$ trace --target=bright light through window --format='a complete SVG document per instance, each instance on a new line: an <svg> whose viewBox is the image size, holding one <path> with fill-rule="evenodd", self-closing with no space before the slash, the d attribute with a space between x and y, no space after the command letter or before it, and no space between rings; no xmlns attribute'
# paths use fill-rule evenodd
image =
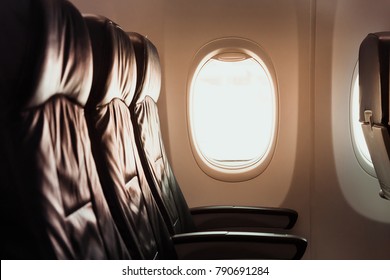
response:
<svg viewBox="0 0 390 280"><path fill-rule="evenodd" d="M275 112L275 97L273 85L266 70L254 58L248 58L235 61L226 61L212 58L203 65L195 79L193 86L191 113L193 132L198 147L203 156L213 164L229 168L238 168L247 166L261 159L269 149L274 132Z"/></svg>
<svg viewBox="0 0 390 280"><path fill-rule="evenodd" d="M359 79L358 74L353 82L352 95L352 128L355 145L358 151L362 156L365 161L370 165L372 166L372 162L366 142L364 136L360 121L359 120L359 111L360 107L359 100Z"/></svg>

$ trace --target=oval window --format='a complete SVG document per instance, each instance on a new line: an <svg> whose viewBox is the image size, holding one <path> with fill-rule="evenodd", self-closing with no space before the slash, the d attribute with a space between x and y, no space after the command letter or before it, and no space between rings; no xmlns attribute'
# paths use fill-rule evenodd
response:
<svg viewBox="0 0 390 280"><path fill-rule="evenodd" d="M376 175L367 145L364 136L361 124L359 121L359 112L360 108L359 97L359 85L358 64L356 64L351 85L350 111L350 117L352 141L355 154L358 161L361 166L366 172L372 176L376 177Z"/></svg>
<svg viewBox="0 0 390 280"><path fill-rule="evenodd" d="M277 118L277 89L273 70L270 70L269 60L258 45L248 40L233 38L221 39L208 44L198 52L194 70L191 74L190 79L188 113L192 147L199 166L209 175L217 179L227 181L241 181L250 179L261 173L267 166L273 153L275 142Z"/></svg>

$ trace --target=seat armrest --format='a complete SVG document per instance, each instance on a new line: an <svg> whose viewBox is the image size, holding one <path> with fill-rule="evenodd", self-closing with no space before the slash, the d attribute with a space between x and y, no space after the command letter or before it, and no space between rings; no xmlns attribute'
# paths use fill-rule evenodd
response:
<svg viewBox="0 0 390 280"><path fill-rule="evenodd" d="M194 222L198 230L202 231L209 230L224 230L239 229L247 231L251 231L260 228L274 228L291 229L295 224L299 215L295 210L284 208L258 207L238 206L207 206L205 207L198 207L190 209Z"/></svg>
<svg viewBox="0 0 390 280"><path fill-rule="evenodd" d="M210 231L212 232L201 232L178 234L172 237L179 259L301 259L305 252L307 245L307 240L303 238L294 235L286 234L260 233L248 232Z"/></svg>

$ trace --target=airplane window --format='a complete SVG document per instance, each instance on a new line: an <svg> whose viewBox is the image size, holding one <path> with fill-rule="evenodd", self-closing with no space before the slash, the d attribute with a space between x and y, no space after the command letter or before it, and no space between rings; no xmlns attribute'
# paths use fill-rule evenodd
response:
<svg viewBox="0 0 390 280"><path fill-rule="evenodd" d="M240 49L217 52L203 60L198 66L193 78L190 91L189 106L189 114L192 143L203 170L213 177L227 181L238 181L245 180L261 173L269 159L274 142L276 126L276 101L275 84L267 67L259 56L252 56L250 52ZM257 172L247 172L251 170L257 170Z"/></svg>
<svg viewBox="0 0 390 280"><path fill-rule="evenodd" d="M351 90L351 124L352 140L356 157L357 157L358 161L364 170L369 174L376 177L376 175L369 152L364 136L360 121L359 120L359 112L360 108L359 99L359 84L358 65L356 65Z"/></svg>

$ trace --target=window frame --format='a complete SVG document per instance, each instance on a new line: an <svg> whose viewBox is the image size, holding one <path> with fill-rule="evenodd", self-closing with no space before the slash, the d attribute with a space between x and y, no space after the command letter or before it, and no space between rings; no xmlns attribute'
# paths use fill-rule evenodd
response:
<svg viewBox="0 0 390 280"><path fill-rule="evenodd" d="M377 178L377 177L372 161L370 163L367 158L363 155L356 139L355 131L353 122L357 121L353 118L354 102L355 85L357 81L359 83L358 79L359 75L359 64L357 60L354 68L351 83L350 89L349 110L349 123L351 139L354 154L359 164L364 171L372 177Z"/></svg>
<svg viewBox="0 0 390 280"><path fill-rule="evenodd" d="M256 43L247 39L235 37L228 37L214 40L204 45L196 54L192 62L188 77L187 88L187 126L192 153L198 165L204 173L213 178L221 181L232 182L237 182L246 181L254 178L264 172L272 160L275 150L278 136L279 122L279 92L276 74L272 61L265 51ZM195 80L199 72L206 63L212 58L226 54L235 54L233 53L244 55L252 58L261 65L268 77L273 91L274 109L274 120L270 142L268 148L262 157L254 161L242 166L238 166L231 167L216 163L206 158L202 153L196 142L192 124L192 106L191 102Z"/></svg>

